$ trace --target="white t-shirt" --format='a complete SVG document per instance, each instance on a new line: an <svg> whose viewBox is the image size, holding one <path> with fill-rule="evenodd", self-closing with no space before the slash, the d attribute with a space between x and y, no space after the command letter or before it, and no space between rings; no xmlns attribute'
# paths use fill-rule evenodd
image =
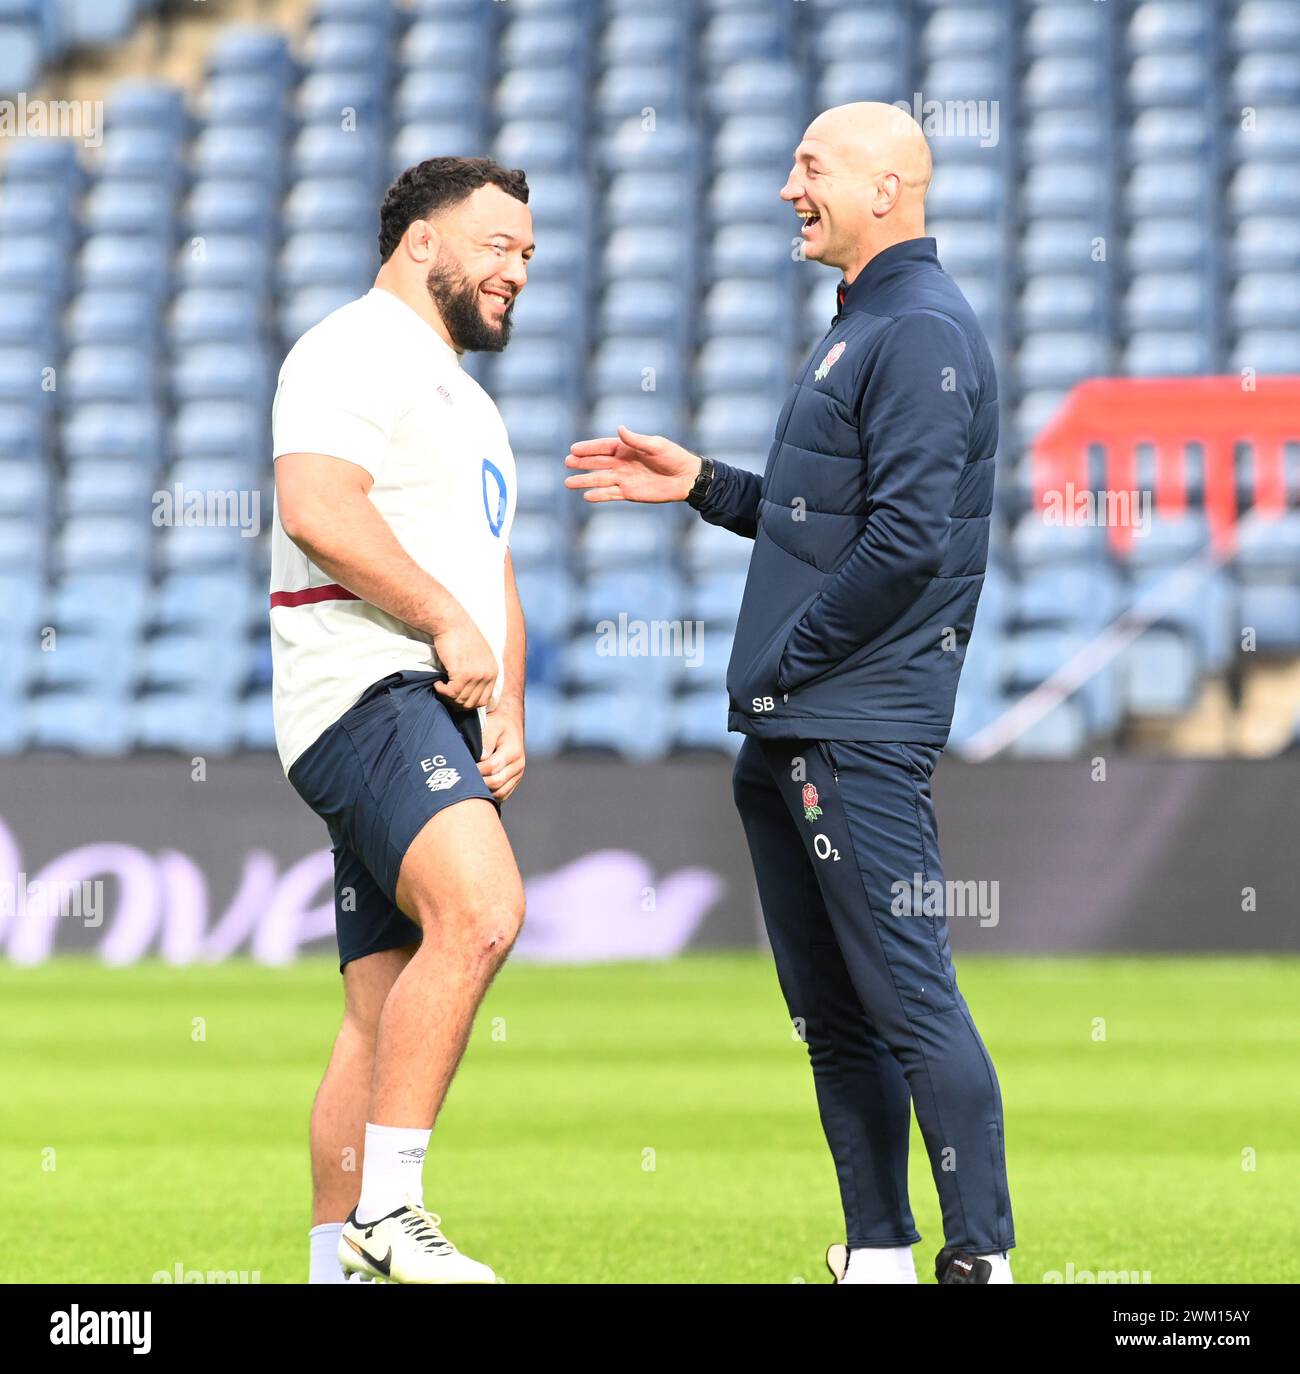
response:
<svg viewBox="0 0 1300 1374"><path fill-rule="evenodd" d="M504 424L490 396L460 367L459 355L410 307L385 289L375 288L329 315L300 338L282 365L272 416L274 457L301 451L343 458L364 468L375 479L368 496L413 560L458 599L497 656L498 676L492 702L499 699L506 630L504 564L517 496L514 461ZM282 530L277 504L272 523L271 624L274 717L278 749L285 770L377 680L402 669L430 671L441 666L429 637L346 591L307 558Z"/></svg>

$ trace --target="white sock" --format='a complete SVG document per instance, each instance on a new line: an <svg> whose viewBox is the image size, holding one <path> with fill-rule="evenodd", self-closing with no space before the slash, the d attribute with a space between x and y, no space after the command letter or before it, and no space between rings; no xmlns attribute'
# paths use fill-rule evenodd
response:
<svg viewBox="0 0 1300 1374"><path fill-rule="evenodd" d="M417 1205L423 1206L422 1171L432 1128L405 1128L366 1123L361 1195L356 1212L357 1219L364 1222L377 1220L401 1207L409 1195Z"/></svg>
<svg viewBox="0 0 1300 1374"><path fill-rule="evenodd" d="M989 1284L1010 1284L1014 1282L1007 1252L997 1252L977 1256L988 1262L992 1268L989 1280Z"/></svg>
<svg viewBox="0 0 1300 1374"><path fill-rule="evenodd" d="M843 1284L914 1284L918 1282L910 1246L875 1248L851 1249Z"/></svg>
<svg viewBox="0 0 1300 1374"><path fill-rule="evenodd" d="M310 1259L309 1284L332 1284L345 1282L345 1275L339 1263L337 1254L342 1222L320 1224L312 1228L309 1234L310 1242Z"/></svg>

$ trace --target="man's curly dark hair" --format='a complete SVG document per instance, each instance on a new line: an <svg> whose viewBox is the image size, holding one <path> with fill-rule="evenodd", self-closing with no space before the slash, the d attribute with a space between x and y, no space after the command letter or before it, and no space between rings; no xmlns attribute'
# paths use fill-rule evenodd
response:
<svg viewBox="0 0 1300 1374"><path fill-rule="evenodd" d="M494 185L526 205L530 194L525 174L521 169L508 169L490 158L434 157L419 163L403 171L387 190L380 209L379 248L382 261L387 261L409 226L463 200L484 185Z"/></svg>

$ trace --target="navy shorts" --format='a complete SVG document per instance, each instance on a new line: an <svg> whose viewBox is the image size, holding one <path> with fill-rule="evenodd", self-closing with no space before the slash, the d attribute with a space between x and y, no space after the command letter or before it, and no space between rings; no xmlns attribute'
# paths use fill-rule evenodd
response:
<svg viewBox="0 0 1300 1374"><path fill-rule="evenodd" d="M408 671L393 674L377 682L294 763L287 776L297 792L328 825L334 854L336 929L341 968L355 958L420 942L421 929L398 909L395 898L399 869L409 846L430 818L446 807L474 796L496 802L476 766L483 750L479 712L457 708L434 691L434 683L447 680L438 673Z"/></svg>

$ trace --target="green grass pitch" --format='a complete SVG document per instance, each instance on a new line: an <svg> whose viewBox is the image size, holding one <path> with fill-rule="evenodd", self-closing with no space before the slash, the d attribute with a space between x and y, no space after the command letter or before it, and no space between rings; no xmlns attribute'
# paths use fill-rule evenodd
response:
<svg viewBox="0 0 1300 1374"><path fill-rule="evenodd" d="M793 1039L768 960L758 954L603 967L507 966L481 1012L426 1163L426 1199L453 1240L513 1282L826 1282L822 1251L842 1234L833 1171L819 1131L805 1049ZM0 967L0 1200L24 1236L0 1258L0 1280L147 1282L158 1270L243 1271L265 1282L305 1282L308 1217L307 1114L340 1012L339 976L326 958L272 970L240 961L212 968L110 968L66 958L37 968ZM1161 1282L1300 1281L1295 1238L1300 1157L1300 961L1271 959L970 959L959 960L960 980L1000 1072L1006 1106L1010 1179L1020 1245L1012 1257L1018 1282L1121 1272ZM924 1239L915 1252L924 1283L942 1239L933 1187L914 1127L911 1200Z"/></svg>

